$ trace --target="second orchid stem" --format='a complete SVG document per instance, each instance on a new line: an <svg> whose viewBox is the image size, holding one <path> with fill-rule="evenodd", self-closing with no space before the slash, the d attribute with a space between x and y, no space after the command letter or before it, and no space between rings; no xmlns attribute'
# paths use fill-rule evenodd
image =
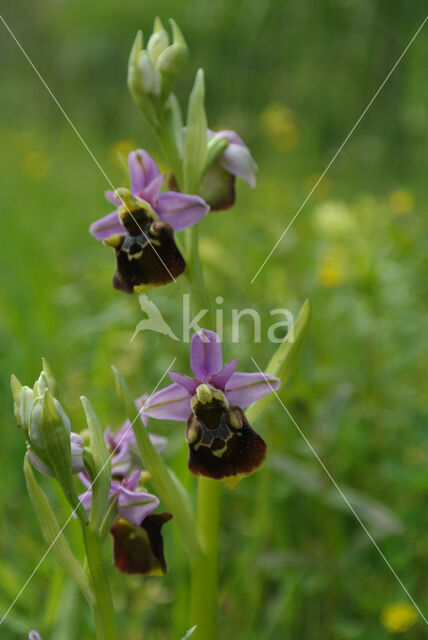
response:
<svg viewBox="0 0 428 640"><path fill-rule="evenodd" d="M216 623L218 604L218 565L221 483L201 476L198 480L197 520L197 531L203 551L194 559L192 570L190 621L191 625L197 627L194 634L195 640L216 640Z"/></svg>
<svg viewBox="0 0 428 640"><path fill-rule="evenodd" d="M196 522L197 532L202 550L194 559L192 567L191 584L190 624L197 627L194 634L195 640L215 640L218 603L218 567L219 545L220 503L222 486L220 482L203 476L198 478L198 488ZM192 276L192 286L198 300L208 309L211 323L211 305L206 290L199 254L197 225L190 230L190 249Z"/></svg>
<svg viewBox="0 0 428 640"><path fill-rule="evenodd" d="M117 640L118 637L114 611L106 569L102 555L101 541L98 535L93 531L89 525L82 523L82 530L91 585L94 597L93 612L96 628L97 640Z"/></svg>

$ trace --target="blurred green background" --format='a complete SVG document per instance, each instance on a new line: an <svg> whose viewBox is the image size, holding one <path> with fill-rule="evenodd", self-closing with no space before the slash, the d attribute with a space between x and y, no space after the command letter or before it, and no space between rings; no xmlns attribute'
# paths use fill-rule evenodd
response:
<svg viewBox="0 0 428 640"><path fill-rule="evenodd" d="M113 183L124 183L115 152L143 145L162 163L158 149L125 88L127 57L138 27L148 34L155 16L176 18L190 45L191 58L176 91L183 104L199 65L206 70L208 120L213 128L235 128L250 146L261 170L256 191L240 183L235 209L210 215L200 224L202 254L210 295L224 297L225 356L240 358L242 370L254 370L251 355L263 367L276 348L266 340L270 309L286 307L296 314L306 297L314 306L310 329L296 372L280 396L420 607L427 612L427 512L426 267L428 90L427 85L428 27L424 28L257 279L251 279L425 17L426 5L423 1L316 0L175 0L109 2L72 0L2 0L2 14ZM148 331L129 343L136 323L143 317L136 298L112 290L113 254L88 235L89 223L112 210L103 198L106 181L6 30L0 25L1 92L0 113L1 208L0 403L2 431L0 489L0 610L6 611L46 548L25 489L22 468L24 440L14 424L9 388L10 372L32 385L45 355L60 381L63 401L76 432L85 426L79 396L88 395L104 423L117 427L124 421L109 365L113 363L122 371L136 395L151 391L174 356L177 370L188 370L188 347ZM395 634L413 640L426 637L426 628L391 572L332 485L282 408L275 401L257 426L269 444L269 459L260 472L223 494L219 639L381 640ZM188 629L188 567L184 549L173 522L165 534L169 573L162 579L113 575L114 595L123 640L176 640ZM38 628L44 639L75 640L92 637L86 607L49 555L2 625L0 638L23 639L30 628ZM151 421L152 430L169 436L166 457L193 495L195 483L186 470L186 451L181 425ZM184 279L150 294L176 333L181 334L181 296L187 284ZM253 344L251 319L243 320L240 345L230 345L230 309L256 308L263 317L263 343ZM69 513L52 482L42 480L63 522ZM78 532L74 522L68 526L69 537L78 548Z"/></svg>

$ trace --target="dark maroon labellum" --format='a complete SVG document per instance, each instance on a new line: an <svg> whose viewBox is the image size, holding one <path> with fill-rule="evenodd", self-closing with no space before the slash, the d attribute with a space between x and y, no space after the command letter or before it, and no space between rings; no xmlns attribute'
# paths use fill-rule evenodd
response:
<svg viewBox="0 0 428 640"><path fill-rule="evenodd" d="M139 527L121 518L113 525L111 532L114 542L113 554L115 567L120 571L128 574L153 575L162 576L168 571L164 556L161 530L163 525L174 517L169 513L161 513L159 514L151 514L144 519Z"/></svg>
<svg viewBox="0 0 428 640"><path fill-rule="evenodd" d="M215 401L205 405L200 404L196 410L188 419L186 425L186 438L189 448L189 456L188 465L190 472L196 475L203 475L219 480L236 476L248 475L260 467L265 458L266 450L266 443L253 429L249 424L242 409L237 406L226 407L219 402Z"/></svg>
<svg viewBox="0 0 428 640"><path fill-rule="evenodd" d="M116 257L116 269L113 279L113 286L117 289L130 293L140 292L151 286L158 286L167 284L180 275L185 270L185 262L176 244L172 227L166 223L159 221L154 221L141 209L133 212L122 221L127 231L114 246Z"/></svg>

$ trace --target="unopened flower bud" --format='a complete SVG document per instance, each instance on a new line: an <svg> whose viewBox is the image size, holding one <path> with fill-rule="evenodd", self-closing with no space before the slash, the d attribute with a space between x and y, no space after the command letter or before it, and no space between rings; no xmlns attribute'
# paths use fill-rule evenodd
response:
<svg viewBox="0 0 428 640"><path fill-rule="evenodd" d="M72 469L72 473L76 474L84 470L83 455L83 441L82 437L78 434L72 432L70 435L71 453Z"/></svg>
<svg viewBox="0 0 428 640"><path fill-rule="evenodd" d="M154 96L159 96L161 87L160 77L147 51L144 50L139 53L137 61L137 67L140 73L139 81L141 90L148 94L152 94Z"/></svg>
<svg viewBox="0 0 428 640"><path fill-rule="evenodd" d="M175 21L170 19L173 35L173 43L162 52L157 59L156 64L156 70L160 73L162 84L162 95L165 100L169 96L182 69L188 59L188 47L182 34Z"/></svg>
<svg viewBox="0 0 428 640"><path fill-rule="evenodd" d="M23 430L27 434L28 434L30 426L32 406L33 405L34 397L33 390L27 386L23 386L20 391L19 398L19 409L18 424Z"/></svg>
<svg viewBox="0 0 428 640"><path fill-rule="evenodd" d="M53 373L47 361L42 357L42 362L43 368L41 372L39 377L34 386L34 395L35 397L43 395L44 389L49 389L50 392L54 397L57 393L57 383L53 375Z"/></svg>
<svg viewBox="0 0 428 640"><path fill-rule="evenodd" d="M58 400L52 396L48 389L44 390L43 396L35 399L32 407L29 434L30 446L34 445L37 451L36 456L40 452L43 456L45 462L62 487L66 495L70 498L74 492L72 481L72 454L70 440L70 422Z"/></svg>
<svg viewBox="0 0 428 640"><path fill-rule="evenodd" d="M20 393L22 389L22 385L15 375L12 373L11 380L11 386L12 394L14 402L14 413L17 424L21 426L20 421L21 423L20 408Z"/></svg>
<svg viewBox="0 0 428 640"><path fill-rule="evenodd" d="M72 432L70 435L71 463L72 467L72 473L75 474L79 473L84 470L83 455L83 441L80 435ZM49 477L54 477L55 475L49 465L47 460L42 459L43 455L41 451L35 452L29 443L27 451L27 457L36 469L43 474Z"/></svg>
<svg viewBox="0 0 428 640"><path fill-rule="evenodd" d="M160 54L168 47L170 43L168 34L164 28L158 16L155 20L153 33L150 38L147 45L147 50L153 63L155 64Z"/></svg>

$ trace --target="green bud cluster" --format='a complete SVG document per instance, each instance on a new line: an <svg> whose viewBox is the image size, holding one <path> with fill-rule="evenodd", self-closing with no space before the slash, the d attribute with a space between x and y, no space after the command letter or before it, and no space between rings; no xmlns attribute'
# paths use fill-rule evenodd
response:
<svg viewBox="0 0 428 640"><path fill-rule="evenodd" d="M39 377L32 388L22 385L16 377L12 374L11 383L12 393L14 401L14 413L18 426L23 432L27 441L27 454L30 460L44 473L57 479L70 503L75 506L77 502L72 480L73 466L71 446L70 442L71 428L70 421L59 401L54 395L57 391L57 384L48 363L43 359L43 368Z"/></svg>
<svg viewBox="0 0 428 640"><path fill-rule="evenodd" d="M179 75L188 58L188 47L182 34L174 20L170 20L172 32L172 44L168 34L159 18L155 19L153 32L148 41L146 50L143 47L143 35L141 31L138 32L130 55L128 69L128 85L134 100L147 119L150 125L156 129L161 125L165 104L170 96Z"/></svg>

